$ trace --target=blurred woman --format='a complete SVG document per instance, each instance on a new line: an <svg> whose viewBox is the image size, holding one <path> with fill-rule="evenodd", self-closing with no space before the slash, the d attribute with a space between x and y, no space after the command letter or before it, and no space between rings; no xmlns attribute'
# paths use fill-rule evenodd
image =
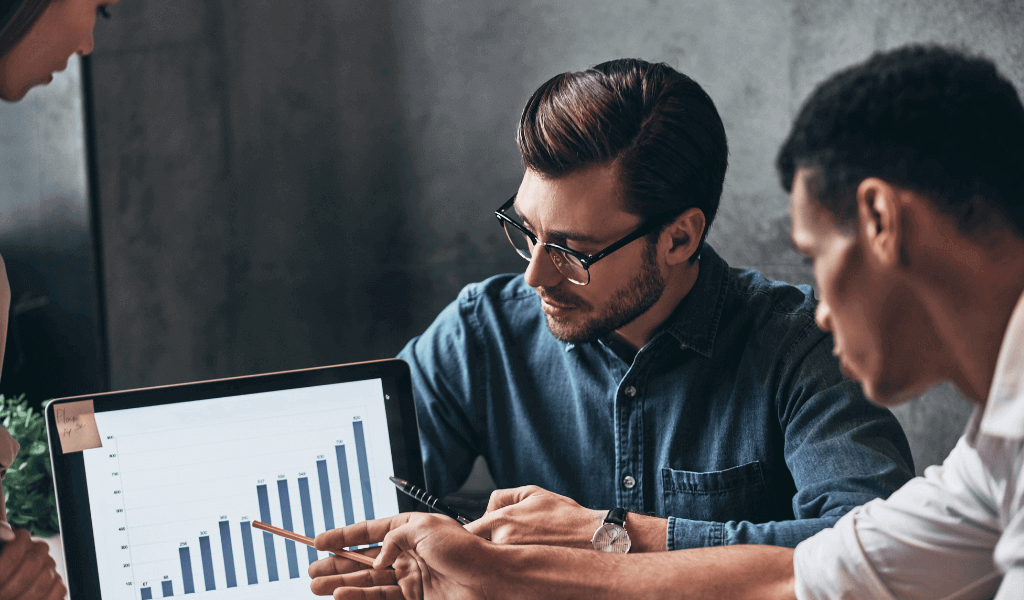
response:
<svg viewBox="0 0 1024 600"><path fill-rule="evenodd" d="M106 9L118 0L0 0L0 99L12 102L22 99L32 87L49 83L54 73L64 70L73 54L86 55L93 50L93 31L97 15L106 13ZM0 486L0 542L4 543L0 555L0 600L59 600L66 596L66 588L57 573L47 543L32 541L26 530L14 531L8 524ZM4 265L0 258L0 365L2 361L11 295ZM6 471L18 450L18 443L0 426L0 477Z"/></svg>

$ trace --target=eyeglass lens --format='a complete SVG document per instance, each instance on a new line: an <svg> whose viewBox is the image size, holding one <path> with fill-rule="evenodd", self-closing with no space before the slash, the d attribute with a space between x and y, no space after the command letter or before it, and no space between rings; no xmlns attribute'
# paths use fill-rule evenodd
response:
<svg viewBox="0 0 1024 600"><path fill-rule="evenodd" d="M590 279L589 272L576 257L565 253L556 248L547 245L546 249L553 263L561 274L574 283L581 285L587 285ZM502 221L507 237L520 256L529 261L532 257L534 246L532 239L520 230L506 221Z"/></svg>

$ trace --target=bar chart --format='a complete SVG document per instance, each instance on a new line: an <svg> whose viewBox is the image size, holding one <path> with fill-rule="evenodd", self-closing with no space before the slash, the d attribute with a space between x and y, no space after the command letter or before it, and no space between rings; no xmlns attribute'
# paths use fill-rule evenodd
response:
<svg viewBox="0 0 1024 600"><path fill-rule="evenodd" d="M253 528L250 523L256 519L311 537L325 530L398 511L396 492L388 481L392 464L379 380L291 390L286 398L265 394L156 407L118 411L113 419L96 414L105 447L85 452L91 509L95 526L94 534L104 596L142 599L204 594L212 598L278 598L290 594L309 594L308 566L328 554ZM139 433L138 422L159 423L157 429ZM146 414L120 415L135 411L150 411Z"/></svg>

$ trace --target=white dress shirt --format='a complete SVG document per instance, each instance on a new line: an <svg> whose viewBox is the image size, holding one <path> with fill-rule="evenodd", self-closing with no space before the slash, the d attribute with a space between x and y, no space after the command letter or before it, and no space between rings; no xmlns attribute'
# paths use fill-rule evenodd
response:
<svg viewBox="0 0 1024 600"><path fill-rule="evenodd" d="M1024 599L1024 391L1024 295L1017 302L1001 344L992 386L984 409L976 408L964 435L941 466L931 466L885 500L877 499L849 512L831 527L797 545L794 557L796 595L800 600L870 598L874 599L957 600L995 598L999 600Z"/></svg>

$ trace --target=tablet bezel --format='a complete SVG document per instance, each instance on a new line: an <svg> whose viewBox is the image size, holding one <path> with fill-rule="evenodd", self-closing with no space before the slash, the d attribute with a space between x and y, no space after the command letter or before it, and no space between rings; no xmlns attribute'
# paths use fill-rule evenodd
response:
<svg viewBox="0 0 1024 600"><path fill-rule="evenodd" d="M82 452L62 453L53 411L59 404L93 399L95 412L100 412L261 393L381 378L384 387L385 403L394 472L398 476L425 488L416 414L408 365L401 358L365 362L119 391L56 399L47 404L45 413L67 585L71 598L101 598L89 500ZM398 493L399 512L408 512L420 508L408 495Z"/></svg>

